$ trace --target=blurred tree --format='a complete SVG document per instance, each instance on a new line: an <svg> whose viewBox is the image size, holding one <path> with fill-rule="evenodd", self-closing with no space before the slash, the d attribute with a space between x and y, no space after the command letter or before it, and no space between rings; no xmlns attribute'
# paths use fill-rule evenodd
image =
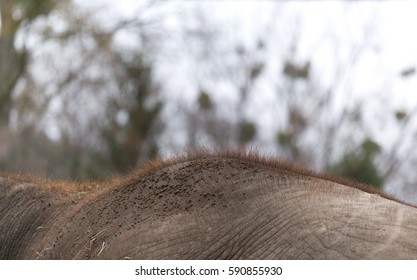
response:
<svg viewBox="0 0 417 280"><path fill-rule="evenodd" d="M199 102L200 109L205 110L209 110L213 108L213 104L209 95L206 91L202 90L199 95L198 100L198 104Z"/></svg>
<svg viewBox="0 0 417 280"><path fill-rule="evenodd" d="M256 128L255 124L249 121L243 120L238 124L239 130L239 134L238 138L240 143L243 144L245 144L253 140L256 134Z"/></svg>
<svg viewBox="0 0 417 280"><path fill-rule="evenodd" d="M27 27L35 20L39 17L48 15L56 6L60 2L65 1L51 0L1 0L0 5L1 28L0 31L0 127L8 124L10 112L12 108L11 103L13 90L18 80L25 72L27 68L29 53L25 45L17 46L16 41L17 32Z"/></svg>
<svg viewBox="0 0 417 280"><path fill-rule="evenodd" d="M82 180L106 177L116 173L124 173L143 163L149 158L158 155L158 136L162 128L162 123L159 118L163 103L158 96L159 90L153 78L151 58L148 57L144 46L151 43L148 36L146 42L127 49L117 42L118 33L129 29L131 41L139 41L146 33L141 17L126 18L103 25L95 16L100 10L90 10L80 7L72 1L1 1L2 31L0 41L0 47L7 43L0 51L0 75L1 81L0 108L5 120L13 109L13 120L14 134L7 142L11 144L6 154L0 148L0 165L3 170L41 174L57 178L71 178ZM25 77L16 92L12 102L12 92L18 77ZM41 15L45 16L45 20L37 22L36 28L28 28L29 24ZM23 46L15 43L17 33L22 34ZM24 62L19 70L13 71L19 57ZM51 132L50 126L54 128L53 139L49 136ZM28 59L29 53L36 53L33 59ZM30 38L32 43L28 46L24 43ZM2 142L0 126L0 147ZM6 52L12 48L11 54ZM11 72L13 79L8 77Z"/></svg>
<svg viewBox="0 0 417 280"><path fill-rule="evenodd" d="M227 49L223 49L221 42L222 31L207 18L207 14L196 13L197 18L193 19L199 24L189 27L185 25L182 31L187 37L186 56L197 63L193 68L198 90L206 82L213 85L210 90L202 89L198 91L196 101L198 110L194 109L181 109L185 112L186 126L188 138L187 148L205 147L222 148L230 146L250 145L256 141L258 134L256 124L251 117L246 114L251 105L251 96L259 79L265 71L265 63L262 56L265 50L264 40L260 39L250 49L241 42L231 45ZM235 104L225 104L221 97L216 101L216 97L226 95L223 91L218 89L220 84L227 83L236 94L237 100ZM190 45L201 46L201 49L188 51ZM205 77L204 82L199 81L200 77Z"/></svg>
<svg viewBox="0 0 417 280"><path fill-rule="evenodd" d="M49 0L1 0L0 3L0 166L12 169L15 164L9 159L13 158L17 151L22 150L20 138L11 131L10 127L10 116L15 106L13 99L14 90L18 81L26 74L30 60L30 51L27 47L26 43L27 37L25 36L35 21L39 18L46 16L52 12L58 3L64 3L67 1ZM17 40L19 32L21 36L18 43Z"/></svg>
<svg viewBox="0 0 417 280"><path fill-rule="evenodd" d="M104 142L107 148L108 156L106 156L108 162L113 168L119 172L125 172L138 165L143 164L146 160L157 156L159 151L157 140L157 136L161 131L161 123L158 117L162 108L162 102L159 100L155 100L156 87L152 77L152 70L150 65L144 62L143 56L139 54L133 57L128 58L121 56L121 69L117 78L120 95L115 98L111 99L108 108L108 114L110 118L110 125L103 128L102 133Z"/></svg>
<svg viewBox="0 0 417 280"><path fill-rule="evenodd" d="M311 127L310 119L306 118L304 115L303 110L300 104L295 103L290 105L287 111L288 117L288 121L284 129L278 131L277 134L276 139L279 146L290 155L293 160L303 162L307 158L305 153L304 153L301 141L307 129Z"/></svg>
<svg viewBox="0 0 417 280"><path fill-rule="evenodd" d="M384 181L381 172L379 172L374 162L375 157L381 152L380 146L371 139L367 138L358 148L352 151L347 153L337 162L329 166L327 169L328 172L337 175L351 178L351 179L382 188Z"/></svg>
<svg viewBox="0 0 417 280"><path fill-rule="evenodd" d="M286 61L284 66L283 73L287 76L292 79L307 79L309 78L310 68L310 62L305 63L303 66L299 66L289 61Z"/></svg>

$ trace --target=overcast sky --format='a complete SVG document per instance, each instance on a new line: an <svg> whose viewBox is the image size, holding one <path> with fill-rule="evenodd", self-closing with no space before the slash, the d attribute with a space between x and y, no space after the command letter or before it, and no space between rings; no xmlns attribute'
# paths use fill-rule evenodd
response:
<svg viewBox="0 0 417 280"><path fill-rule="evenodd" d="M368 53L360 58L355 86L358 92L371 92L387 82L393 82L394 90L410 92L417 86L417 80L414 76L407 79L400 79L400 72L417 64L417 38L414 34L417 21L415 14L417 10L417 1L163 1L168 2L173 12L166 17L165 23L175 29L179 21L184 21L183 15L197 10L201 13L205 13L210 20L235 33L235 37L251 43L259 32L264 32L272 16L287 18L287 26L280 27L284 29L296 24L300 25L300 44L298 54L299 60L312 59L313 67L322 68L320 72L324 82L331 77L333 60L332 53L336 43L342 59L355 45L363 45L363 39L367 40ZM98 7L107 7L105 14L105 23L118 18L131 18L138 14L143 14L142 9L147 1L122 0L116 1L105 0L89 1L76 0L80 3L94 9ZM278 20L277 24L282 24L286 20Z"/></svg>

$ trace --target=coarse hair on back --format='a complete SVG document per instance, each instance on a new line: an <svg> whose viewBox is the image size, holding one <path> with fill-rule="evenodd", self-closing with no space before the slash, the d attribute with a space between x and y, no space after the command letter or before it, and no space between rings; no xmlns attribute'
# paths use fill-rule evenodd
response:
<svg viewBox="0 0 417 280"><path fill-rule="evenodd" d="M353 179L319 172L300 164L291 161L285 158L281 158L273 155L264 154L252 148L227 148L219 150L204 148L199 148L197 149L191 149L181 154L165 159L155 159L148 162L143 168L139 169L128 176L129 180L136 178L163 168L166 168L173 165L187 162L214 159L229 159L254 163L260 167L276 169L280 171L284 171L291 174L305 176L333 182L342 185L354 188L372 194L376 194L382 197L412 206L414 205L406 203L393 196L387 194L374 186L357 181Z"/></svg>
<svg viewBox="0 0 417 280"><path fill-rule="evenodd" d="M116 176L98 181L83 182L55 180L45 179L30 175L14 174L0 174L0 176L13 180L22 182L31 183L47 188L58 189L65 192L71 192L100 193L128 184L134 183L138 178L142 178L149 174L174 165L188 162L205 160L222 159L227 159L251 163L255 164L261 168L270 168L296 175L310 177L333 182L342 185L358 189L371 194L376 194L388 199L404 203L404 202L392 196L385 193L373 186L356 181L352 179L318 172L299 164L294 163L287 159L283 159L276 156L263 154L252 148L229 148L231 147L217 150L205 148L189 149L187 151L167 159L158 158L151 160L141 168L137 169L129 174ZM405 203L412 206L411 204Z"/></svg>

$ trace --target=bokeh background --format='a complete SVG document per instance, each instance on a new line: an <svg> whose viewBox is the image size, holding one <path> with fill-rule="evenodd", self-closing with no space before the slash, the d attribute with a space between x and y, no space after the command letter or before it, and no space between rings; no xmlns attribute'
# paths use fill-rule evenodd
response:
<svg viewBox="0 0 417 280"><path fill-rule="evenodd" d="M417 62L417 42L415 35L417 2L400 1L220 1L0 0L0 172L27 173L49 178L83 181L101 179L129 172L156 157L169 157L193 148L249 147L263 154L277 156L304 164L316 170L348 177L377 186L409 202L417 202L417 118L417 80L415 67Z"/></svg>

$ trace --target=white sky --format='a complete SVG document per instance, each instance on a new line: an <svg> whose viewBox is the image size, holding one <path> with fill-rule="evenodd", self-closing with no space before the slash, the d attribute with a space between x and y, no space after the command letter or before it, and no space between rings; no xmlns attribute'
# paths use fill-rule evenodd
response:
<svg viewBox="0 0 417 280"><path fill-rule="evenodd" d="M277 34L271 33L270 52L286 54L288 49L282 49L281 42L289 39L284 36L292 36L294 29L299 30L298 49L295 59L301 63L311 60L316 77L324 86L334 81L335 65L341 66L352 72L346 79L346 84L340 87L340 91L346 91L346 86L358 97L377 95L390 99L390 108L409 109L417 103L417 79L415 75L404 79L400 77L400 71L417 65L417 37L413 36L417 22L415 14L417 10L417 1L204 1L164 1L163 23L174 31L184 25L184 19L193 20L189 15L197 11L222 28L231 41L242 41L253 45L258 34L262 36L269 33L272 25ZM166 87L171 89L170 96L177 94L184 96L186 91L192 95L195 90L189 84L195 74L195 65L190 66L192 62L183 60L187 57L176 54L176 58L159 60L159 72ZM143 8L149 1L121 0L117 1L105 0L88 1L76 0L76 2L93 10L98 10L97 17L103 19L105 25L118 18L129 18L139 15L152 15L153 11L160 12L158 6L143 14ZM164 43L173 52L184 49L184 42L180 42L178 37L173 36L166 39ZM356 62L352 65L351 52L356 48L364 48ZM268 94L267 89L263 88L266 99L271 98ZM128 37L124 37L126 44L133 43ZM282 61L277 61L277 67L282 67ZM280 71L275 69L272 75L276 75ZM234 99L223 94L222 98ZM278 59L271 56L271 60ZM170 74L175 71L175 75Z"/></svg>
<svg viewBox="0 0 417 280"><path fill-rule="evenodd" d="M368 92L375 89L382 81L393 80L404 90L404 84L411 85L409 80L413 80L412 87L414 88L416 78L409 79L405 82L398 78L399 72L403 69L417 64L417 37L413 36L417 22L417 1L281 1L168 1L172 8L183 13L191 12L197 10L208 15L213 21L224 25L225 29L232 28L236 38L240 38L248 42L252 42L256 36L256 32L268 32L263 29L274 15L289 18L288 25L280 28L289 28L297 23L301 24L301 43L299 57L316 60L315 65L325 65L332 62L328 44L334 45L334 38L337 37L341 56L348 53L352 46L363 44L363 27L369 26L369 39L374 51L360 59L360 71L357 75L357 90ZM142 12L141 7L146 6L146 1L124 0L115 1L107 0L86 1L79 0L75 1L93 9L100 7L109 7L105 13L107 20L120 18L130 18ZM179 16L175 17L175 12L166 23L173 24L184 19ZM333 38L328 38L330 33L334 34ZM327 75L323 73L323 80Z"/></svg>

